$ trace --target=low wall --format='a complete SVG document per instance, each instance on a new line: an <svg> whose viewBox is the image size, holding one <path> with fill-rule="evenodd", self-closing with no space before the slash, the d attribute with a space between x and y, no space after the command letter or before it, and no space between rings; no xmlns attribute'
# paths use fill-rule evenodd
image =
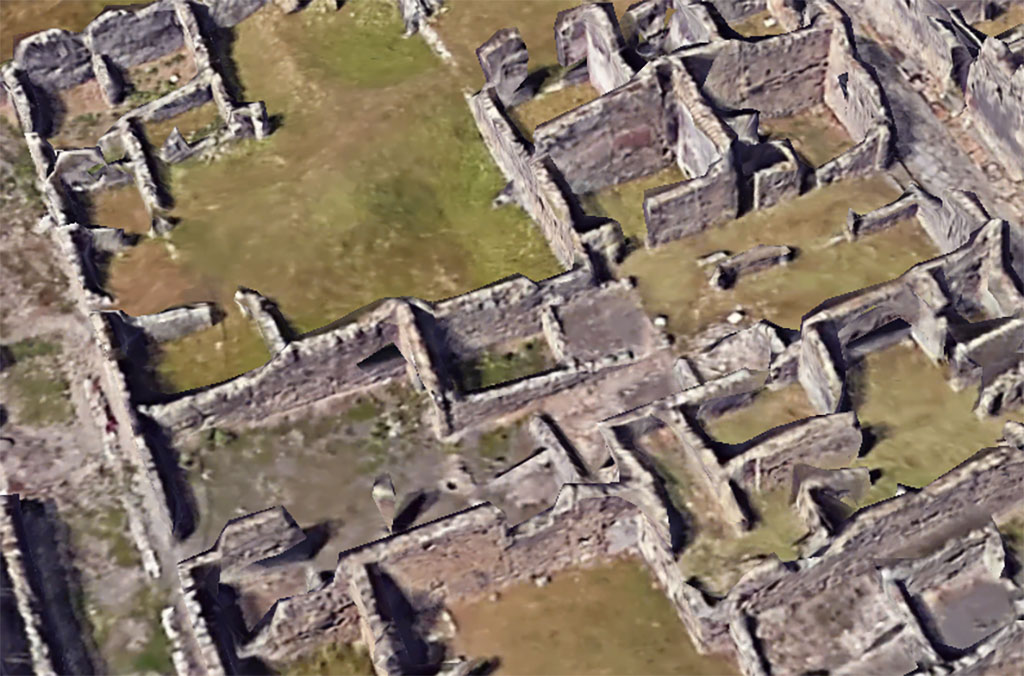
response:
<svg viewBox="0 0 1024 676"><path fill-rule="evenodd" d="M542 231L554 255L565 268L571 267L581 251L575 227L575 218L569 200L573 197L565 193L559 184L560 178L552 165L542 157L532 157L530 148L507 117L494 91L489 88L467 98L472 114L483 139L497 165L507 179L512 183L520 204Z"/></svg>
<svg viewBox="0 0 1024 676"><path fill-rule="evenodd" d="M646 192L643 207L647 229L646 246L650 248L677 239L699 233L710 227L737 218L739 206L739 185L730 159L726 158L717 164L704 176Z"/></svg>

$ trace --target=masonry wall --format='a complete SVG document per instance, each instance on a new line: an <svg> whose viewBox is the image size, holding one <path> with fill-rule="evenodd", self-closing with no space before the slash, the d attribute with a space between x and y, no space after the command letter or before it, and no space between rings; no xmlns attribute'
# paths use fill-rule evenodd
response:
<svg viewBox="0 0 1024 676"><path fill-rule="evenodd" d="M654 173L670 165L674 158L667 116L662 102L663 90L660 80L653 73L646 71L620 88L539 126L534 133L537 154L548 154L575 193L584 194Z"/></svg>
<svg viewBox="0 0 1024 676"><path fill-rule="evenodd" d="M768 117L789 115L822 101L831 40L831 26L816 25L754 42L731 40L716 43L712 63L702 86L704 92L717 106L734 109L755 108Z"/></svg>
<svg viewBox="0 0 1024 676"><path fill-rule="evenodd" d="M569 268L576 259L580 247L568 196L562 190L557 172L547 159L540 157L531 157L531 150L507 117L494 90L489 88L470 97L468 102L479 131L492 156L506 178L512 183L520 204L539 226L555 256L564 267Z"/></svg>
<svg viewBox="0 0 1024 676"><path fill-rule="evenodd" d="M1017 57L999 40L988 38L970 69L965 96L971 121L994 156L1014 181L1024 181L1024 58Z"/></svg>
<svg viewBox="0 0 1024 676"><path fill-rule="evenodd" d="M171 0L160 0L137 11L117 9L103 13L89 25L84 32L94 53L103 54L118 67L125 68L150 61L181 48L184 44L184 37L177 20Z"/></svg>
<svg viewBox="0 0 1024 676"><path fill-rule="evenodd" d="M726 158L713 167L705 176L647 192L643 205L647 229L646 246L652 247L683 237L699 233L709 227L737 218L739 202L739 186L730 161Z"/></svg>
<svg viewBox="0 0 1024 676"><path fill-rule="evenodd" d="M328 397L384 383L406 375L405 364L396 360L366 368L360 367L359 362L385 347L398 341L398 327L393 322L393 305L386 304L362 320L342 328L292 343L269 361L266 366L228 381L166 403L142 408L144 413L173 431L203 425L230 425L257 421L271 413L278 413Z"/></svg>
<svg viewBox="0 0 1024 676"><path fill-rule="evenodd" d="M854 140L859 141L876 125L888 121L880 86L855 55L846 25L837 25L832 32L829 47L828 64L825 75L823 96L826 103Z"/></svg>

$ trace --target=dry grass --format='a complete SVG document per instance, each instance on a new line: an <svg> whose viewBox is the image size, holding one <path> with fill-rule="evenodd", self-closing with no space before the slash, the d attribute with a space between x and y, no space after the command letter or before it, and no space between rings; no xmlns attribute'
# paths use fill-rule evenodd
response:
<svg viewBox="0 0 1024 676"><path fill-rule="evenodd" d="M730 24L731 28L741 35L748 38L778 35L785 32L782 26L777 23L769 27L765 25L765 20L773 18L771 14L768 10L764 10L735 23Z"/></svg>
<svg viewBox="0 0 1024 676"><path fill-rule="evenodd" d="M620 223L625 236L642 245L646 235L646 226L643 211L644 192L685 180L689 177L674 164L654 174L604 189L594 194L582 197L588 214L611 218Z"/></svg>
<svg viewBox="0 0 1024 676"><path fill-rule="evenodd" d="M894 200L900 194L880 176L831 184L774 207L751 213L717 228L658 247L634 252L622 263L621 274L635 276L648 313L667 315L670 330L680 337L689 336L707 324L724 319L736 306L743 306L752 317L767 319L785 327L798 328L804 314L829 298L896 277L921 260L936 256L932 243L915 223L906 222L852 243L843 241L827 247L830 238L843 231L848 208L863 213ZM739 279L735 287L728 291L713 290L707 282L707 271L696 263L699 257L718 250L741 252L761 243L794 245L800 252L792 263Z"/></svg>
<svg viewBox="0 0 1024 676"><path fill-rule="evenodd" d="M878 434L879 441L860 461L859 465L882 470L882 476L861 503L865 505L893 496L897 483L920 488L967 459L982 448L992 446L1001 436L1002 425L1009 418L1020 419L1020 411L994 419L979 420L971 411L978 395L976 386L955 394L946 384L943 368L931 363L918 348L901 344L868 356L851 375L853 400L861 424Z"/></svg>
<svg viewBox="0 0 1024 676"><path fill-rule="evenodd" d="M532 139L533 133L538 126L597 98L599 94L589 82L576 85L567 86L552 92L541 94L530 100L512 109L509 114L514 120L522 133L528 138Z"/></svg>
<svg viewBox="0 0 1024 676"><path fill-rule="evenodd" d="M802 387L797 383L778 390L761 390L750 405L728 412L708 422L705 426L706 431L715 439L728 444L741 443L775 427L816 415L816 411L810 404Z"/></svg>
<svg viewBox="0 0 1024 676"><path fill-rule="evenodd" d="M978 22L972 26L985 34L991 36L997 36L1019 25L1024 24L1024 3L1017 2L1007 8L1007 11L997 16L993 19L989 21Z"/></svg>
<svg viewBox="0 0 1024 676"><path fill-rule="evenodd" d="M720 676L737 673L735 666L723 659L698 655L668 600L655 587L647 571L637 562L621 561L596 568L566 571L554 575L551 583L542 589L528 583L505 589L497 601L482 600L455 604L452 609L458 631L454 642L457 653L499 659L496 674L679 674Z"/></svg>
<svg viewBox="0 0 1024 676"><path fill-rule="evenodd" d="M144 235L149 232L151 224L151 218L139 192L133 184L111 189L92 194L92 219L94 224L106 227L121 228L126 232Z"/></svg>
<svg viewBox="0 0 1024 676"><path fill-rule="evenodd" d="M855 146L855 143L831 110L825 104L820 104L793 116L778 118L762 118L759 123L759 132L771 140L789 138L795 151L814 167L819 167Z"/></svg>
<svg viewBox="0 0 1024 676"><path fill-rule="evenodd" d="M178 116L156 122L148 122L143 124L145 135L149 143L156 148L160 148L176 126L185 139L190 142L194 142L205 136L204 132L211 132L222 123L216 106L212 101L185 112Z"/></svg>

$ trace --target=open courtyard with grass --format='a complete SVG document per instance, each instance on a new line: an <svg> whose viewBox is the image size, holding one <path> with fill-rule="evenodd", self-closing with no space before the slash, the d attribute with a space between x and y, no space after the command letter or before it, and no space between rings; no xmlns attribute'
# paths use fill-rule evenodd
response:
<svg viewBox="0 0 1024 676"><path fill-rule="evenodd" d="M752 212L734 221L652 249L636 250L622 263L620 273L635 277L649 314L666 314L670 331L684 339L710 323L721 321L739 305L751 316L766 319L786 328L800 328L802 316L829 298L895 278L915 264L938 255L932 243L917 223L906 220L885 231L851 242L833 239L844 233L848 209L863 213L895 200L901 193L880 176L830 184L771 208ZM788 245L797 249L797 257L789 264L739 278L734 288L727 291L714 290L708 282L709 269L701 267L697 259L717 251L742 252L758 244Z"/></svg>
<svg viewBox="0 0 1024 676"><path fill-rule="evenodd" d="M694 676L724 676L737 673L736 667L723 659L698 655L676 613L645 568L637 561L624 560L594 568L564 571L554 575L551 583L541 588L528 583L503 590L496 601L482 600L455 604L451 609L457 629L455 652L480 657L497 658L496 674L554 674L686 674Z"/></svg>
<svg viewBox="0 0 1024 676"><path fill-rule="evenodd" d="M284 15L270 5L237 27L232 56L247 99L263 99L279 127L268 140L241 143L213 162L189 161L172 167L169 173L178 224L166 244L153 242L149 251L127 251L111 263L110 281L121 307L130 313L151 312L198 299L217 301L228 311L228 323L237 312L230 298L239 285L254 288L276 301L297 332L311 331L384 296L413 296L435 299L456 295L517 272L538 280L560 271L543 238L526 215L515 207L492 210L491 201L505 183L480 139L460 89L471 84L447 67L418 39L404 39L396 7L385 0L365 0L339 12ZM189 349L167 344L155 366L170 390L186 389L229 377L261 361L240 326L191 340ZM158 302L151 300L154 265L162 269Z"/></svg>

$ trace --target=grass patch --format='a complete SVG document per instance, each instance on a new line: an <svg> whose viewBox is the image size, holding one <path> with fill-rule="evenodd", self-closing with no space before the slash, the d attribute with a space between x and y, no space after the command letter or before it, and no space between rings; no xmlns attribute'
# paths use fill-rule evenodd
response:
<svg viewBox="0 0 1024 676"><path fill-rule="evenodd" d="M61 352L61 347L59 343L37 338L29 338L6 346L11 358L14 362L18 362L37 357L56 355Z"/></svg>
<svg viewBox="0 0 1024 676"><path fill-rule="evenodd" d="M1003 423L1011 417L1019 417L1019 412L979 421L972 411L977 395L976 386L955 393L947 386L942 368L931 363L918 348L901 344L867 356L851 374L851 393L861 425L875 433L880 439L857 464L882 471L881 477L862 501L861 507L890 497L895 493L897 482L911 487L923 487L985 447L993 446L1000 437Z"/></svg>
<svg viewBox="0 0 1024 676"><path fill-rule="evenodd" d="M270 358L270 354L256 327L233 306L225 306L228 312L223 321L211 327L176 340L160 344L155 366L157 381L162 390L168 392L184 391L210 384L225 381L264 365Z"/></svg>
<svg viewBox="0 0 1024 676"><path fill-rule="evenodd" d="M750 405L727 412L723 415L709 421L704 427L713 438L723 443L732 444L744 442L775 427L812 416L818 415L817 411L811 406L802 387L797 383L779 390L761 390Z"/></svg>
<svg viewBox="0 0 1024 676"><path fill-rule="evenodd" d="M434 299L456 295L517 272L538 280L560 271L541 234L518 208L491 209L491 201L505 183L483 144L453 75L419 40L402 41L400 50L414 50L415 59L359 45L371 34L386 45L401 33L394 5L375 0L335 13L305 13L283 16L269 6L238 26L233 56L248 98L265 98L270 114L279 116L283 124L268 140L241 142L213 164L191 160L170 168L171 190L181 222L170 235L178 259L161 258L170 283L141 285L134 280L154 279L151 262L139 254L118 256L110 272L122 306L156 311L153 286L160 287L164 306L194 300L228 301L238 285L252 287L275 299L298 332L313 330L380 298L409 295ZM388 86L367 88L344 69L373 53L392 59ZM196 351L191 368L182 361L174 365L180 382L197 383L208 377L202 364L215 357Z"/></svg>
<svg viewBox="0 0 1024 676"><path fill-rule="evenodd" d="M352 422L365 422L373 419L379 416L382 410L380 403L374 397L358 397L353 406L349 408L345 415L348 420Z"/></svg>
<svg viewBox="0 0 1024 676"><path fill-rule="evenodd" d="M741 35L748 38L778 35L785 32L784 28L776 22L773 26L765 26L765 21L772 18L771 13L767 10L763 10L734 23L730 24L731 28Z"/></svg>
<svg viewBox="0 0 1024 676"><path fill-rule="evenodd" d="M701 328L726 316L739 304L752 316L767 319L785 327L798 328L804 314L831 297L894 278L918 262L936 255L933 245L917 224L909 221L851 243L844 241L828 246L829 239L844 230L847 211L851 208L863 213L894 200L900 193L879 176L828 185L769 209L752 212L735 221L653 249L635 251L623 262L619 274L637 277L639 291L649 314L666 314L670 330L680 337L689 336ZM734 288L724 292L713 290L707 282L708 271L696 263L699 257L715 251L742 252L760 243L795 245L800 253L792 263L740 278Z"/></svg>
<svg viewBox="0 0 1024 676"><path fill-rule="evenodd" d="M668 600L653 584L648 572L634 561L622 561L589 569L565 571L555 575L552 582L543 588L527 583L505 589L497 601L479 601L455 604L452 610L458 630L454 644L459 653L498 658L497 674L703 674L718 676L737 673L735 666L723 659L698 655Z"/></svg>
<svg viewBox="0 0 1024 676"><path fill-rule="evenodd" d="M589 83L575 85L567 86L555 91L542 94L512 109L510 113L522 133L532 141L533 133L538 126L597 98L600 93Z"/></svg>
<svg viewBox="0 0 1024 676"><path fill-rule="evenodd" d="M813 167L819 167L857 145L826 104L820 104L791 116L774 118L762 118L759 122L759 133L771 140L788 138L796 152L800 155Z"/></svg>
<svg viewBox="0 0 1024 676"><path fill-rule="evenodd" d="M191 109L177 116L163 120L143 123L146 139L156 148L161 148L174 128L178 129L187 142L193 143L211 134L223 125L215 103L209 102Z"/></svg>
<svg viewBox="0 0 1024 676"><path fill-rule="evenodd" d="M350 675L371 676L375 673L369 656L365 648L344 644L330 644L321 648L314 654L281 667L278 672L284 676L346 676Z"/></svg>
<svg viewBox="0 0 1024 676"><path fill-rule="evenodd" d="M84 534L103 541L107 546L108 555L117 566L125 568L136 568L141 565L141 557L135 545L128 535L128 517L123 508L117 506L98 511L89 512L86 516L79 531L75 531L75 536L80 538Z"/></svg>
<svg viewBox="0 0 1024 676"><path fill-rule="evenodd" d="M60 352L59 344L37 339L30 339L6 346L14 363L0 374L0 380L5 396L14 407L12 418L17 422L30 427L41 427L71 423L74 417L69 385L61 371L58 360Z"/></svg>
<svg viewBox="0 0 1024 676"><path fill-rule="evenodd" d="M97 193L92 193L92 217L94 224L106 227L120 228L129 233L144 235L149 232L152 220L139 192L133 183L128 185L101 191Z"/></svg>
<svg viewBox="0 0 1024 676"><path fill-rule="evenodd" d="M486 351L458 365L460 387L463 391L471 392L540 373L553 367L555 363L546 343L542 337L529 340L507 350Z"/></svg>
<svg viewBox="0 0 1024 676"><path fill-rule="evenodd" d="M641 246L646 238L646 226L643 210L644 193L649 190L682 181L689 177L674 164L654 174L604 189L596 193L584 196L583 200L587 213L614 219L621 225L624 236Z"/></svg>

